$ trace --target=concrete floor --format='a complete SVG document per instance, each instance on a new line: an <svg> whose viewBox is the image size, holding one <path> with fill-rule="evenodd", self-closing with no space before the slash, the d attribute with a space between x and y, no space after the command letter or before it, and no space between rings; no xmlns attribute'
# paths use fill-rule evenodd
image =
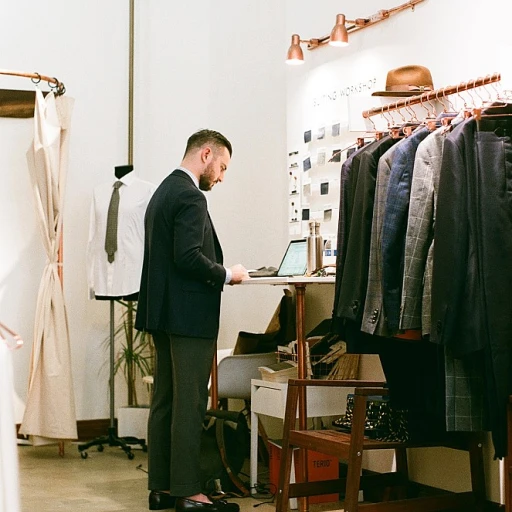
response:
<svg viewBox="0 0 512 512"><path fill-rule="evenodd" d="M90 512L144 512L148 510L147 474L147 454L139 450L134 450L135 458L131 460L118 448L106 448L101 454L94 448L90 448L88 459L82 460L75 445L70 443L65 446L65 457L59 457L57 446L38 447L18 446L19 458L22 512L56 512L60 511L73 512L85 511ZM265 497L257 501L251 497L234 500L240 504L242 512L254 512L254 505L269 499ZM275 512L274 503L260 505L257 512Z"/></svg>

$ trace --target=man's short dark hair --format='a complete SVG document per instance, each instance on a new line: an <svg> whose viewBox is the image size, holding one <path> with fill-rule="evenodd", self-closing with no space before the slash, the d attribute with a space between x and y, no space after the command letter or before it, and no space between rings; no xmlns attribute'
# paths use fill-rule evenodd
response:
<svg viewBox="0 0 512 512"><path fill-rule="evenodd" d="M185 156L195 149L199 149L205 145L210 144L216 147L225 147L228 151L231 158L232 154L232 146L228 139L220 133L213 130L204 129L196 132L189 137L185 151Z"/></svg>

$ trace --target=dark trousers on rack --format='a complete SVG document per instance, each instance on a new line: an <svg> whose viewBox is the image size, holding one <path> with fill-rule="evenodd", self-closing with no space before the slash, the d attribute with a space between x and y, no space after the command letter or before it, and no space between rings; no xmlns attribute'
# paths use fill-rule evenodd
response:
<svg viewBox="0 0 512 512"><path fill-rule="evenodd" d="M156 351L156 369L154 379L154 389L148 425L148 467L149 471L148 488L152 490L169 490L173 496L190 496L201 492L200 457L200 441L208 400L208 383L216 347L215 339L193 338L158 332L153 334Z"/></svg>

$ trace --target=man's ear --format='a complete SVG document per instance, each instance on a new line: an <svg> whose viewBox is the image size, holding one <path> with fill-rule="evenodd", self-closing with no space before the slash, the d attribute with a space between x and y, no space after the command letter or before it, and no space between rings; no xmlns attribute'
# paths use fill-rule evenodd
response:
<svg viewBox="0 0 512 512"><path fill-rule="evenodd" d="M207 163L212 159L213 155L212 149L208 146L205 146L201 151L201 159L203 163Z"/></svg>

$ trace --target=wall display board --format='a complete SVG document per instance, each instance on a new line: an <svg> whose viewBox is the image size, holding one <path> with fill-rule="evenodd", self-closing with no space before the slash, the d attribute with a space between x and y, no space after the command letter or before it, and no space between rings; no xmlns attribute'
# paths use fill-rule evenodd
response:
<svg viewBox="0 0 512 512"><path fill-rule="evenodd" d="M297 121L294 132L290 140L288 158L288 179L289 209L288 222L290 239L306 237L309 232L309 221L319 221L321 226L320 232L324 239L324 264L335 264L336 248L336 237L339 213L340 183L340 171L343 161L362 144L373 139L374 135L366 131L366 124L372 125L362 118L360 105L376 105L381 103L370 95L378 80L373 75L354 83L340 83L335 80L336 73L330 73L327 68L312 73L302 85L302 99L300 112L294 111Z"/></svg>

